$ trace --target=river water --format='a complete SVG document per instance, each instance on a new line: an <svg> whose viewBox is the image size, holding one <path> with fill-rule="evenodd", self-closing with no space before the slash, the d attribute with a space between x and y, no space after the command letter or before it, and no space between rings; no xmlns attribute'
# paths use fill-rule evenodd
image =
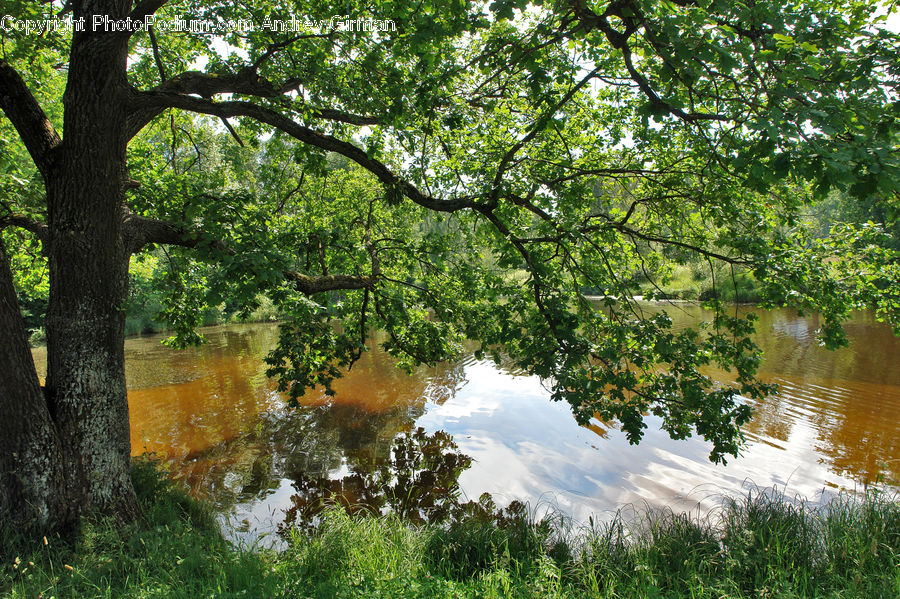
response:
<svg viewBox="0 0 900 599"><path fill-rule="evenodd" d="M840 490L857 490L872 482L900 482L900 342L868 313L858 313L846 327L852 345L830 353L816 342L817 319L783 310L759 311L757 342L766 352L761 377L780 386L779 393L753 405L756 415L745 428L746 444L741 455L724 466L708 462L709 446L701 440L670 441L652 417L642 443L631 446L615 426L595 421L590 427L578 427L566 406L551 402L539 379L467 356L453 363L418 370L408 377L379 349L368 352L335 387L334 398L314 390L302 398L300 409L289 409L265 373L261 358L274 346L279 331L276 324L231 325L204 329L208 344L178 352L164 346L159 336L127 339L126 356L133 454L154 453L197 495L216 503L227 535L243 543L270 543L287 510L315 485L364 494L357 482L390 460L395 437L421 427L426 435L442 430L452 435L459 452L472 458L472 465L458 477L463 496L476 499L486 491L501 505L515 499L527 501L534 512L555 509L581 522L607 518L618 508L667 507L704 512L714 508L724 496L744 495L750 487L774 489L821 502ZM702 309L688 303L647 308L665 310L683 326L703 318ZM43 370L44 354L39 348L34 353L39 372Z"/></svg>

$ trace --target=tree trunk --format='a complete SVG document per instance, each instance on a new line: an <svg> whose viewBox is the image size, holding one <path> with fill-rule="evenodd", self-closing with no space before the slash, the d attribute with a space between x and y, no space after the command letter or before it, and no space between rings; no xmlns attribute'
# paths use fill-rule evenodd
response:
<svg viewBox="0 0 900 599"><path fill-rule="evenodd" d="M47 181L50 293L46 327L48 356L47 396L50 413L58 428L65 467L72 475L72 496L82 511L98 511L131 521L139 512L130 477L130 436L124 365L124 328L129 256L122 239L126 148L126 114L122 95L126 88L127 39L88 29L74 34L64 99L64 132L59 154ZM114 18L124 18L131 2L112 2L102 11ZM92 14L75 14L91 22Z"/></svg>
<svg viewBox="0 0 900 599"><path fill-rule="evenodd" d="M39 383L27 341L26 332L17 301L5 248L0 239L0 337L3 341L0 347L0 411L3 415L3 433L0 437L0 525L7 525L19 529L52 524L66 524L72 520L73 514L69 507L57 432L51 419Z"/></svg>

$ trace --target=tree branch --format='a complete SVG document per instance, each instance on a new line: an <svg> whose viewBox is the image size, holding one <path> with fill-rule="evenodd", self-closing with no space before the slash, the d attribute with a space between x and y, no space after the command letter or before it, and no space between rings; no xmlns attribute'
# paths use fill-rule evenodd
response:
<svg viewBox="0 0 900 599"><path fill-rule="evenodd" d="M24 229L32 233L41 241L44 251L46 251L49 237L49 231L47 226L44 222L36 221L23 215L11 214L0 219L0 230L8 226L13 226Z"/></svg>
<svg viewBox="0 0 900 599"><path fill-rule="evenodd" d="M129 15L132 20L143 21L145 17L152 15L168 2L168 0L144 0L136 5Z"/></svg>
<svg viewBox="0 0 900 599"><path fill-rule="evenodd" d="M167 80L151 90L137 93L182 94L186 96L197 95L207 99L220 94L237 94L272 99L282 98L289 92L297 88L301 82L295 79L276 85L258 75L254 66L242 68L237 74L212 74L195 71L183 72ZM361 126L382 124L384 118L378 116L360 115L336 109L307 106L298 106L310 118L327 120ZM128 138L133 137L148 123L169 106L145 106L134 106L128 120Z"/></svg>
<svg viewBox="0 0 900 599"><path fill-rule="evenodd" d="M633 64L632 51L627 41L640 27L637 16L640 12L637 6L629 0L611 2L603 14L597 14L580 1L575 3L574 11L577 17L586 27L599 29L615 49L621 51L623 60L630 77L638 86L642 93L646 96L654 110L663 113L671 114L687 122L706 121L729 121L727 117L718 114L683 111L660 97L647 80ZM607 20L611 16L619 17L626 25L625 33L616 31Z"/></svg>
<svg viewBox="0 0 900 599"><path fill-rule="evenodd" d="M312 108L311 116L315 118L340 122L361 126L370 126L382 124L384 120L382 117L375 116L359 115L335 109L321 108Z"/></svg>
<svg viewBox="0 0 900 599"><path fill-rule="evenodd" d="M254 69L247 67L234 74L214 74L197 71L185 71L173 77L150 91L173 92L185 94L196 94L208 99L216 94L231 93L271 98L281 96L300 82L292 80L278 87L267 80L260 77Z"/></svg>
<svg viewBox="0 0 900 599"><path fill-rule="evenodd" d="M46 180L52 161L51 153L61 142L61 138L18 72L4 60L0 59L0 106L17 131L38 169Z"/></svg>
<svg viewBox="0 0 900 599"><path fill-rule="evenodd" d="M751 265L753 261L743 258L729 256L705 249L696 245L670 238L661 237L654 235L644 233L626 226L621 222L610 221L606 226L617 230L632 238L637 238L649 242L654 242L666 245L672 245L686 249L706 257L715 259L730 264ZM592 227L588 227L584 230L595 229ZM604 214L604 218L608 218Z"/></svg>
<svg viewBox="0 0 900 599"><path fill-rule="evenodd" d="M176 108L221 117L249 117L280 130L300 141L327 151L338 153L352 160L376 176L389 191L396 191L418 204L435 211L452 212L468 208L477 209L479 204L467 197L442 200L424 193L411 183L401 178L381 162L371 157L363 150L348 142L318 132L300 124L274 110L249 102L241 101L217 102L192 96L155 91L151 92L136 92L131 99L135 111L154 109Z"/></svg>
<svg viewBox="0 0 900 599"><path fill-rule="evenodd" d="M152 243L190 248L208 247L228 255L236 255L235 250L222 241L211 237L204 231L184 224L139 216L127 211L123 218L123 233L126 247L130 253L135 253L145 246ZM306 295L336 290L368 289L373 286L376 277L346 275L342 274L314 276L304 274L294 270L284 270L283 274L286 279L292 282L297 290Z"/></svg>
<svg viewBox="0 0 900 599"><path fill-rule="evenodd" d="M231 254L235 253L222 242L217 240L210 240L202 231L184 224L144 217L133 213L126 209L123 218L123 234L126 250L132 254L137 252L147 245L152 243L190 248L197 248L203 245Z"/></svg>
<svg viewBox="0 0 900 599"><path fill-rule="evenodd" d="M225 117L220 117L221 122L222 122L233 138L240 145L238 146L244 147L244 144L240 137L236 131Z"/></svg>
<svg viewBox="0 0 900 599"><path fill-rule="evenodd" d="M164 83L167 81L167 77L159 49L158 43L152 26L148 26L147 31L151 44L153 56L159 72L161 82Z"/></svg>
<svg viewBox="0 0 900 599"><path fill-rule="evenodd" d="M252 69L256 70L267 60L280 51L301 40L308 39L332 39L334 32L325 34L308 34L298 35L281 42L271 44L267 47L266 51L255 60L251 66Z"/></svg>
<svg viewBox="0 0 900 599"><path fill-rule="evenodd" d="M302 274L296 271L284 271L285 278L293 282L297 290L307 295L328 291L339 290L370 289L375 282L375 277L345 275L341 274L312 276Z"/></svg>
<svg viewBox="0 0 900 599"><path fill-rule="evenodd" d="M573 85L555 104L544 112L533 124L530 131L521 139L514 144L503 156L500 161L492 183L491 202L495 205L499 198L502 180L516 154L520 150L542 131L548 120L594 77L599 70L598 66L580 80L577 84Z"/></svg>

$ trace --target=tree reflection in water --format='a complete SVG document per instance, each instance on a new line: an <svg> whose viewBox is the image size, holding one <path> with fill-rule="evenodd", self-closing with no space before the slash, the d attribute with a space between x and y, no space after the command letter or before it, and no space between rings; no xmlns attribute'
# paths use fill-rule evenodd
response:
<svg viewBox="0 0 900 599"><path fill-rule="evenodd" d="M459 493L458 477L472 461L458 452L448 432L429 434L415 428L415 423L424 413L428 402L441 406L465 384L466 360L424 369L412 378L372 353L336 385L339 394L331 398L317 390L302 398L298 408L286 408L265 378L253 379L253 389L226 384L221 387L239 389L241 395L253 395L259 413L243 412L240 418L242 434L168 463L173 476L187 484L193 494L211 501L221 513L240 513L252 506L280 495L280 489L295 489L304 509L279 504L272 514L276 519L282 507L290 507L292 522L300 523L312 510L309 506L337 494L371 510L393 510L419 521L441 517L451 495Z"/></svg>
<svg viewBox="0 0 900 599"><path fill-rule="evenodd" d="M279 529L283 532L292 527L312 531L318 524L318 514L332 506L341 506L350 513L383 513L389 511L408 521L419 524L444 522L460 509L460 491L458 481L460 474L471 465L471 458L461 453L448 433L441 430L429 435L421 426L414 431L397 436L388 456L371 455L356 462L350 467L351 473L339 479L300 473L293 485L296 492L291 498L292 506L287 510L285 521Z"/></svg>

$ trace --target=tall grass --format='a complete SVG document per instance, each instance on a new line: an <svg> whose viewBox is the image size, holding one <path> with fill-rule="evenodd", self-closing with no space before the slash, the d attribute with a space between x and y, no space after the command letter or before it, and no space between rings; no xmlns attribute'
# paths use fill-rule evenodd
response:
<svg viewBox="0 0 900 599"><path fill-rule="evenodd" d="M895 497L873 490L862 496L843 495L825 507L813 507L777 494L756 493L725 503L714 515L702 518L663 510L628 519L620 513L609 522L573 531L558 517L535 523L525 506L514 505L504 510L474 510L443 525L414 526L394 516L352 516L338 506L322 514L316 531L288 530L284 552L238 550L221 539L210 512L173 486L147 463L137 464L134 475L147 521L122 529L106 521L86 523L76 540L67 542L53 536L35 541L6 534L0 555L0 597L330 597L461 598L465 597L604 598L893 598L900 597L900 506Z"/></svg>
<svg viewBox="0 0 900 599"><path fill-rule="evenodd" d="M144 460L134 463L132 475L144 513L143 522L122 528L111 520L84 521L77 535L70 539L51 534L34 539L6 531L0 532L0 597L25 598L103 598L112 597L145 598L269 597L278 587L268 573L269 564L260 555L237 551L223 539L210 509L192 499L160 474L153 463Z"/></svg>
<svg viewBox="0 0 900 599"><path fill-rule="evenodd" d="M894 498L872 490L863 496L842 495L826 506L814 508L780 494L760 493L726 501L716 518L691 518L684 514L665 513L648 518L643 526L628 526L620 517L586 534L587 541L574 565L576 586L589 588L591 596L604 597L811 597L900 598L900 507Z"/></svg>

